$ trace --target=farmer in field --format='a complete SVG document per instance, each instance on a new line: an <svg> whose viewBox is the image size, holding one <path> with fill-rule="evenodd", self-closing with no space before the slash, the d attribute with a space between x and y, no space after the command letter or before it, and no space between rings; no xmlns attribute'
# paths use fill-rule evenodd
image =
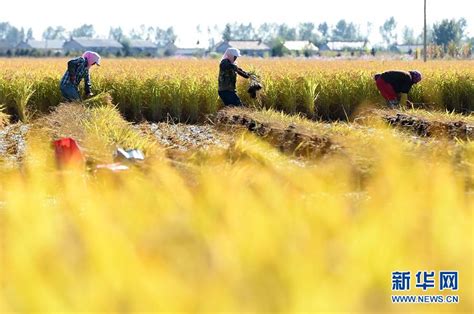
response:
<svg viewBox="0 0 474 314"><path fill-rule="evenodd" d="M218 84L218 92L219 96L222 100L226 106L241 106L242 103L236 92L236 78L237 74L247 79L251 76L246 72L237 66L235 62L241 55L239 50L235 48L228 48L224 54L220 63L219 71Z"/></svg>
<svg viewBox="0 0 474 314"><path fill-rule="evenodd" d="M377 87L381 94L387 101L388 105L392 108L399 104L402 106L406 106L408 102L408 94L413 85L421 81L422 77L421 73L415 70L407 72L403 71L390 71L384 72L380 74L376 74L374 78L376 82Z"/></svg>
<svg viewBox="0 0 474 314"><path fill-rule="evenodd" d="M68 101L80 101L81 99L80 93L78 88L80 83L83 78L84 82L86 97L90 97L94 94L91 93L91 87L90 76L89 71L92 66L96 65L100 66L100 60L101 58L97 52L86 51L82 56L68 61L68 66L67 70L61 80L60 88L63 97Z"/></svg>

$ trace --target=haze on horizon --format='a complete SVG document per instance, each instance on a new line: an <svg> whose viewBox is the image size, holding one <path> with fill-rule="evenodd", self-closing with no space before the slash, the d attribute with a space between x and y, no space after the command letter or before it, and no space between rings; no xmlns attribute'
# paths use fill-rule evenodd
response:
<svg viewBox="0 0 474 314"><path fill-rule="evenodd" d="M323 22L334 25L341 19L360 25L362 32L366 32L368 23L372 23L371 40L375 41L379 40L379 26L389 17L394 16L399 33L405 25L414 29L416 34L421 32L423 24L423 0L401 0L388 4L372 0L336 0L326 1L294 0L290 2L278 2L266 0L238 0L230 7L226 2L212 0L190 1L179 0L171 1L159 1L135 0L131 2L119 1L103 1L87 2L81 5L81 2L67 2L63 0L19 0L3 2L0 12L0 22L8 22L16 27L33 28L33 34L36 39L40 39L44 30L49 26L64 26L68 31L85 24L93 24L97 36L108 37L110 27L121 27L126 33L140 25L166 27L173 26L179 39L186 40L197 36L196 26L201 25L202 32L207 32L207 28L216 25L223 28L226 23L251 23L256 27L265 22L284 23L295 26L303 22L312 22L317 25ZM474 2L463 0L428 0L428 24L430 25L443 19L463 18L467 20L467 34L474 37Z"/></svg>

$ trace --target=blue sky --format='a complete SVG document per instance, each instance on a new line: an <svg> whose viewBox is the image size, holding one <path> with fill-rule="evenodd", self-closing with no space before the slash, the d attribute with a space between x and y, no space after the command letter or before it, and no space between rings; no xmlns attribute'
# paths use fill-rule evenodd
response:
<svg viewBox="0 0 474 314"><path fill-rule="evenodd" d="M43 31L48 25L62 25L69 29L85 24L94 24L99 35L107 36L110 26L120 26L127 31L142 24L161 27L174 26L179 36L185 41L196 37L196 25L201 24L205 30L207 25L223 25L228 22L251 23L257 26L264 22L286 23L295 26L301 22L313 22L317 24L323 21L333 24L343 18L361 25L361 30L365 30L368 22L372 23L372 41L379 41L378 28L389 16L394 16L399 25L409 25L417 33L421 31L423 23L423 0L327 0L323 1L297 0L288 1L248 0L225 1L205 0L188 0L154 1L150 0L112 1L97 0L93 1L37 0L21 0L11 1L5 0L2 4L0 11L0 21L7 21L16 26L33 27L35 37L40 38ZM469 35L474 36L474 0L428 0L428 24L445 18L467 18Z"/></svg>

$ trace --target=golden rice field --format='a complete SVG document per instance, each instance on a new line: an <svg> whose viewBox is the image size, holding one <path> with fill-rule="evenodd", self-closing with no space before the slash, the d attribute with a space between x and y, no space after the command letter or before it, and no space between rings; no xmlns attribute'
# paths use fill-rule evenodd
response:
<svg viewBox="0 0 474 314"><path fill-rule="evenodd" d="M267 125L309 134L330 144L323 153L303 155L282 150L277 143L242 128L211 123L205 125L226 137L225 145L195 146L181 152L149 132L149 123L133 124L124 120L166 120L167 115L197 121L203 113L213 113L221 107L216 96L217 61L165 60L104 60L102 67L91 71L94 92L109 91L115 108L105 96L94 100L94 104L60 105L55 112L49 112L60 103L58 82L67 60L0 60L0 102L10 114L23 115L23 124L0 114L0 306L0 313L21 312L79 312L122 313L148 312L233 313L424 313L429 312L472 313L474 309L473 269L474 143L468 139L439 136L423 137L390 126L371 113L350 123L307 119L300 115L287 115L275 110L258 110L248 114ZM311 117L339 117L338 107L350 115L360 105L382 103L370 81L373 73L389 68L419 68L427 79L412 92L415 102L434 102L441 108L459 109L472 104L473 62L435 62L426 64L395 62L255 60L243 59L240 66L259 72L266 89L255 105L283 110L289 113L302 112ZM64 135L77 138L89 162L83 167L57 170L50 141ZM121 173L94 171L94 163L111 161L115 147L140 148L146 153L146 162ZM415 272L453 270L460 272L458 291L415 288ZM391 295L459 295L458 304L392 304ZM474 126L473 115L405 110L404 114L436 120L461 121ZM411 291L405 292L392 291L393 271L411 271ZM20 135L3 134L24 128L25 148L7 143ZM238 86L244 96L245 81ZM12 163L8 156L20 156Z"/></svg>
<svg viewBox="0 0 474 314"><path fill-rule="evenodd" d="M375 73L391 69L419 69L424 75L424 80L413 88L411 95L412 102L429 104L433 107L444 110L463 112L474 110L474 61L435 61L425 64L421 62L387 61L311 61L286 59L278 60L265 60L243 59L238 62L243 69L254 71L260 76L265 88L257 100L252 100L246 93L247 84L244 79L239 81L239 93L245 103L257 107L272 108L290 113L300 112L312 117L344 119L354 113L362 103L384 103L376 88L372 78ZM102 67L93 69L91 76L95 93L108 90L121 110L128 118L138 120L144 117L149 120L161 120L171 117L186 121L197 121L205 114L215 112L221 105L216 92L217 86L218 60L113 60L104 60ZM34 111L47 112L51 106L56 106L61 100L58 82L66 68L67 59L0 59L0 103L8 106L13 111L22 111L25 106L29 106ZM32 96L25 105L25 100L28 95Z"/></svg>

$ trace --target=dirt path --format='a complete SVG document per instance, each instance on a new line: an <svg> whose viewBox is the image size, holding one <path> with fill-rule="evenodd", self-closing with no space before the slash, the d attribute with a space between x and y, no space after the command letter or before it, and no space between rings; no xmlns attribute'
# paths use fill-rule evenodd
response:
<svg viewBox="0 0 474 314"><path fill-rule="evenodd" d="M183 152L191 151L200 149L221 148L225 149L229 147L230 142L233 140L233 136L225 132L221 132L217 127L209 124L201 125L197 125L161 123L143 123L136 127L142 132L152 134L161 146L171 150L175 150Z"/></svg>
<svg viewBox="0 0 474 314"><path fill-rule="evenodd" d="M170 158L177 156L183 157L200 150L227 149L234 143L238 134L243 131L248 131L264 139L284 153L303 158L315 158L345 150L328 132L320 132L305 124L286 122L246 108L225 108L220 111L206 124L198 125L163 123L141 123L132 127L144 136L150 136L168 151ZM24 154L26 146L26 135L33 126L49 130L53 138L68 136L75 138L80 144L84 137L84 130L78 121L87 116L87 111L82 107L70 105L64 105L59 107L53 112L33 122L32 126L19 123L8 125L0 130L0 162L9 163L19 162ZM431 119L402 112L377 110L368 114L380 117L392 126L406 130L414 134L421 140L428 137L445 137L451 139L474 139L474 126L467 121L442 121L435 117Z"/></svg>
<svg viewBox="0 0 474 314"><path fill-rule="evenodd" d="M297 156L312 157L317 157L337 150L341 147L336 144L328 137L316 134L300 126L293 124L289 124L279 123L275 121L266 120L255 116L252 110L241 108L227 108L218 112L215 118L216 124L223 128L231 131L236 128L246 129L251 132L265 139L283 152L293 154Z"/></svg>

